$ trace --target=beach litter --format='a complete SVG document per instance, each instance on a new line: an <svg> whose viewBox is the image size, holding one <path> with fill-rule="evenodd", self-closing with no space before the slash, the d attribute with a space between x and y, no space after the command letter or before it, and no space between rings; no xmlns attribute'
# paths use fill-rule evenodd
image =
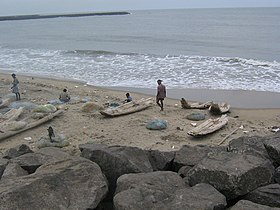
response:
<svg viewBox="0 0 280 210"><path fill-rule="evenodd" d="M204 120L205 118L205 114L204 113L194 112L196 113L192 113L186 116L186 118L190 120L197 121Z"/></svg>
<svg viewBox="0 0 280 210"><path fill-rule="evenodd" d="M34 103L30 102L20 102L16 101L18 102L12 102L8 107L10 108L17 109L21 107L22 107L27 110L31 110L37 107L38 105Z"/></svg>
<svg viewBox="0 0 280 210"><path fill-rule="evenodd" d="M38 105L34 110L34 112L51 113L53 113L57 111L57 109L54 105L50 104L46 104L44 105Z"/></svg>
<svg viewBox="0 0 280 210"><path fill-rule="evenodd" d="M154 130L159 130L166 129L167 127L167 121L165 120L159 119L155 119L150 121L149 121L146 126L147 129Z"/></svg>
<svg viewBox="0 0 280 210"><path fill-rule="evenodd" d="M197 126L197 123L191 123L192 126L195 127Z"/></svg>
<svg viewBox="0 0 280 210"><path fill-rule="evenodd" d="M276 126L272 126L271 129L272 132L276 132L275 133L280 131L280 127Z"/></svg>
<svg viewBox="0 0 280 210"><path fill-rule="evenodd" d="M104 108L103 107L96 103L90 102L88 102L84 104L83 105L81 109L81 111L87 113L100 110Z"/></svg>

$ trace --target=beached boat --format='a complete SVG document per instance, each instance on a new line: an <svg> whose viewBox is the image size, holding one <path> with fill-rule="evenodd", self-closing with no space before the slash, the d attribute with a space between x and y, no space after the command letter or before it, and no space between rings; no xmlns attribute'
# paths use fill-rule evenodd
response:
<svg viewBox="0 0 280 210"><path fill-rule="evenodd" d="M181 100L181 105L183 109L204 109L209 108L212 102L213 101L203 102L205 103L197 102L187 102L183 97Z"/></svg>
<svg viewBox="0 0 280 210"><path fill-rule="evenodd" d="M203 136L214 132L220 129L225 126L228 122L228 118L227 115L222 115L221 117L213 119L209 119L205 121L201 124L196 127L187 133L188 134L192 136Z"/></svg>
<svg viewBox="0 0 280 210"><path fill-rule="evenodd" d="M222 102L223 103L212 103L210 107L209 106L209 111L214 114L223 114L229 112L230 108L230 105L226 103Z"/></svg>
<svg viewBox="0 0 280 210"><path fill-rule="evenodd" d="M30 116L27 117L21 120L19 120L19 118L22 113L22 107L18 108L20 109L13 109L5 114L0 116L0 141L7 138L25 131L40 125L46 122L63 113L63 110L59 110L53 113L48 113L43 117L39 119L34 119Z"/></svg>
<svg viewBox="0 0 280 210"><path fill-rule="evenodd" d="M105 116L112 117L118 116L125 115L137 112L145 109L151 106L152 106L153 103L152 98L142 98L141 100L128 102L116 107L111 107L104 110L101 110L100 113Z"/></svg>

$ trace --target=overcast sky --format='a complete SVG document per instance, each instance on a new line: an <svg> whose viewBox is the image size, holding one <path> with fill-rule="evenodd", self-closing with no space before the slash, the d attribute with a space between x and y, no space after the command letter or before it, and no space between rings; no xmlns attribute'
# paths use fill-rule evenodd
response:
<svg viewBox="0 0 280 210"><path fill-rule="evenodd" d="M209 8L232 7L280 7L280 0L0 0L0 16L7 15L34 14L59 13L83 12L106 11L122 11L149 9L164 9L187 8Z"/></svg>

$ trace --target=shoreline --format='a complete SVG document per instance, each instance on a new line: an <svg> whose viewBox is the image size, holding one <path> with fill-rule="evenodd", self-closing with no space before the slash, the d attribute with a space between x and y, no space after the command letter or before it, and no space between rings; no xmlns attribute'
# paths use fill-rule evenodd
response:
<svg viewBox="0 0 280 210"><path fill-rule="evenodd" d="M232 108L245 109L280 109L280 93L276 92L263 91L243 90L226 90L204 89L194 89L190 88L186 89L167 89L167 98L177 100L181 100L181 98L185 98L187 101L204 102L208 101L219 102L225 102L230 104ZM151 97L155 97L157 85L155 84L155 89L149 88L142 88L128 87L114 86L110 87L106 86L96 86L87 84L87 82L82 80L65 78L58 78L35 74L16 73L17 75L27 77L34 77L42 79L54 80L58 82L71 82L75 83L89 86L95 88L108 90L113 91L129 92L133 94L142 94ZM10 75L14 71L8 70L0 70L0 75Z"/></svg>
<svg viewBox="0 0 280 210"><path fill-rule="evenodd" d="M280 93L274 92L257 91L241 90L231 90L197 89L167 89L167 97L171 99L179 100L184 97L188 101L193 101L204 102L208 101L219 102L223 102L230 103L231 107L243 109L276 109L280 108ZM156 92L156 84L155 89L145 88L121 87L103 87L107 89L114 90L125 91L133 93L139 93L152 96L155 96Z"/></svg>
<svg viewBox="0 0 280 210"><path fill-rule="evenodd" d="M27 131L8 138L0 142L0 153L7 149L23 143L31 146L32 150L37 148L36 142L42 137L47 135L47 127L52 126L55 132L64 135L70 144L65 149L74 154L79 154L79 145L87 142L114 145L132 146L144 149L154 149L164 151L172 151L180 149L182 145L196 145L200 144L209 145L218 145L220 141L228 135L231 134L224 143L226 145L231 139L246 136L264 136L273 134L272 129L273 126L278 126L280 121L280 109L242 109L232 107L228 114L229 120L228 124L220 130L212 134L198 138L187 135L187 132L193 129L192 121L187 119L186 116L193 113L203 113L207 119L215 117L210 114L207 108L203 110L191 109L182 109L179 100L168 98L164 101L164 112L161 112L159 107L154 103L148 109L128 115L112 118L107 118L100 114L99 110L93 110L89 112L83 112L82 110L84 103L79 100L86 98L91 102L103 108L107 103L121 103L125 98L125 94L128 89L122 90L112 89L88 85L84 82L64 79L50 78L45 78L34 76L26 76L18 74L22 99L21 103L31 102L39 105L45 104L50 100L58 99L59 95L64 88L67 88L70 95L74 102L64 104L59 108L64 110L64 114L58 118ZM11 74L0 74L0 96L2 97L11 93L10 85L12 80ZM167 129L158 131L152 131L146 128L146 124L153 119L162 119L167 121L168 125ZM132 98L136 101L142 98L154 97L155 90L149 89L150 92L142 93L133 93ZM22 118L25 118L33 112L26 110ZM168 90L169 98L172 91ZM237 129L236 133L231 133ZM238 129L242 124L242 128Z"/></svg>

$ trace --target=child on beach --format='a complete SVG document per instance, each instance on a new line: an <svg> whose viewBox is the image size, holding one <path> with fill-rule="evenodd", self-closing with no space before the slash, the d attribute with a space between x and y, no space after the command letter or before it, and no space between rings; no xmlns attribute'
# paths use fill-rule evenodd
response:
<svg viewBox="0 0 280 210"><path fill-rule="evenodd" d="M157 80L158 85L157 90L156 103L159 104L157 105L161 107L161 111L163 111L163 101L166 96L166 87L162 84L162 80Z"/></svg>
<svg viewBox="0 0 280 210"><path fill-rule="evenodd" d="M15 93L16 97L16 99L17 101L21 99L20 98L19 87L18 88L19 83L18 79L17 79L15 74L13 72L12 76L13 78L12 87L11 88L13 93Z"/></svg>
<svg viewBox="0 0 280 210"><path fill-rule="evenodd" d="M68 93L67 94L67 89L63 89L63 92L60 94L59 99L61 102L65 102L64 103L69 101L70 99L70 97Z"/></svg>
<svg viewBox="0 0 280 210"><path fill-rule="evenodd" d="M132 98L129 93L126 93L126 95L127 99L123 102L126 103L133 101L132 100Z"/></svg>

